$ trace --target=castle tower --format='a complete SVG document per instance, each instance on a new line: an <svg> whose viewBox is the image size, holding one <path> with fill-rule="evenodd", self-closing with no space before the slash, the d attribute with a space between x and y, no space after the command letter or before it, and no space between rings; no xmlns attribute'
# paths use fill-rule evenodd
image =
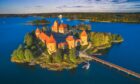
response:
<svg viewBox="0 0 140 84"><path fill-rule="evenodd" d="M38 27L35 32L36 37L38 38L41 32Z"/></svg>
<svg viewBox="0 0 140 84"><path fill-rule="evenodd" d="M74 36L68 36L66 39L66 40L68 44L69 49L75 48L75 41L73 37Z"/></svg>
<svg viewBox="0 0 140 84"><path fill-rule="evenodd" d="M58 21L55 21L52 27L52 31L54 32L58 32Z"/></svg>
<svg viewBox="0 0 140 84"><path fill-rule="evenodd" d="M55 52L56 52L56 41L54 37L53 36L52 34L48 40L46 40L47 50L48 48L48 53L51 54Z"/></svg>
<svg viewBox="0 0 140 84"><path fill-rule="evenodd" d="M85 30L84 29L80 35L81 42L81 46L82 45L85 46L83 45L88 45L88 43L87 34Z"/></svg>
<svg viewBox="0 0 140 84"><path fill-rule="evenodd" d="M67 25L65 24L60 24L59 29L59 33L65 33L67 30Z"/></svg>

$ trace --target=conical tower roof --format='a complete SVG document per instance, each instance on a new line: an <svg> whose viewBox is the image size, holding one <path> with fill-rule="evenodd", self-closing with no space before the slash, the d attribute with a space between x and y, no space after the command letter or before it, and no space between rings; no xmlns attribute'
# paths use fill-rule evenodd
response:
<svg viewBox="0 0 140 84"><path fill-rule="evenodd" d="M41 34L39 36L40 39L45 40L49 38L44 32L41 32Z"/></svg>
<svg viewBox="0 0 140 84"><path fill-rule="evenodd" d="M36 31L36 33L40 33L41 32L39 28L37 28Z"/></svg>
<svg viewBox="0 0 140 84"><path fill-rule="evenodd" d="M48 43L56 43L56 41L53 35L51 34L50 38L49 39Z"/></svg>
<svg viewBox="0 0 140 84"><path fill-rule="evenodd" d="M83 30L81 34L81 36L87 36L87 34L85 30Z"/></svg>

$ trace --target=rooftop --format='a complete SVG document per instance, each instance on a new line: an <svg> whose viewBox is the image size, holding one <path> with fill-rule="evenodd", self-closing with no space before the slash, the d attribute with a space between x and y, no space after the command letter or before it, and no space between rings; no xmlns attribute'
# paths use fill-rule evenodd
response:
<svg viewBox="0 0 140 84"><path fill-rule="evenodd" d="M71 35L70 35L65 39L69 41L75 40L74 39L72 35Z"/></svg>
<svg viewBox="0 0 140 84"><path fill-rule="evenodd" d="M87 36L87 34L85 30L83 32L82 30L81 36Z"/></svg>

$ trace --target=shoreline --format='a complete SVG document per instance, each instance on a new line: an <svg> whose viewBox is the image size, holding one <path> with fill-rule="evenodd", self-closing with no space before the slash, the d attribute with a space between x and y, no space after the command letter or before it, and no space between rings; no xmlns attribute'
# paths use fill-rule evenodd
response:
<svg viewBox="0 0 140 84"><path fill-rule="evenodd" d="M89 22L97 22L110 23L121 23L134 24L140 24L140 22L131 22L119 21L95 21L87 19L74 19L77 20L84 21L89 20Z"/></svg>
<svg viewBox="0 0 140 84"><path fill-rule="evenodd" d="M12 62L18 64L25 64L29 66L37 66L38 65L42 68L49 69L47 70L57 71L68 70L73 69L77 67L78 67L78 65L82 63L87 61L91 61L93 59L87 58L80 57L80 59L83 59L81 60L76 63L63 62L57 63L38 63L38 61L34 61L36 62L32 64L29 64L33 62L26 62L22 61L14 60L11 59Z"/></svg>

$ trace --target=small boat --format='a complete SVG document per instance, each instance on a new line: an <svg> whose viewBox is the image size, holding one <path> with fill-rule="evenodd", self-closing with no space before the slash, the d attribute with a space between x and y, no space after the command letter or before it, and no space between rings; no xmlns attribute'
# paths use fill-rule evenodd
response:
<svg viewBox="0 0 140 84"><path fill-rule="evenodd" d="M90 66L89 62L85 62L87 63L81 68L83 68L87 70L91 67Z"/></svg>

